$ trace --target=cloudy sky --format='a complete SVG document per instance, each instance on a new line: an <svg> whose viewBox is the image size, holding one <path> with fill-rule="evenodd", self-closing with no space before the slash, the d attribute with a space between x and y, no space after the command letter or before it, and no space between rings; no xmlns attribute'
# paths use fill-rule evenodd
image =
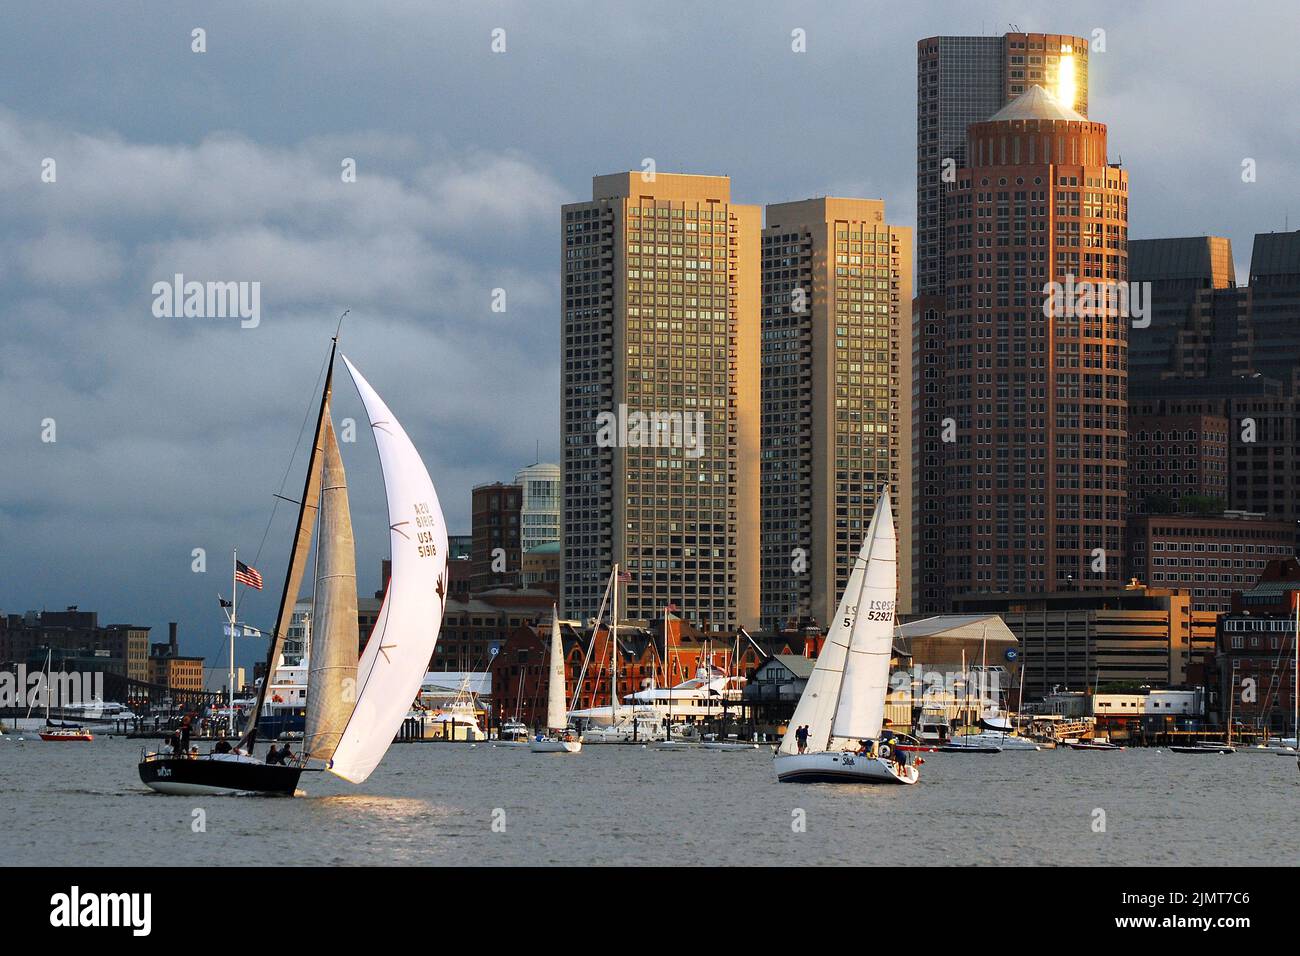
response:
<svg viewBox="0 0 1300 956"><path fill-rule="evenodd" d="M639 167L650 156L660 170L731 175L735 200L760 204L826 194L885 198L891 222L914 224L915 42L926 35L1105 30L1106 52L1091 54L1091 117L1109 123L1112 156L1129 168L1131 237L1227 234L1244 278L1252 234L1300 224L1295 40L1300 10L1294 3L1036 3L370 2L258 3L96 2L8 6L0 36L0 411L0 608L9 613L74 604L161 631L178 619L188 653L220 654L216 592L228 592L231 548L264 570L269 588L246 603L249 620L265 625L273 614L293 515L282 505L270 519L338 314L350 308L343 348L391 405L425 455L453 530L468 530L471 485L511 477L521 464L558 458L558 205L589 197L591 175ZM154 317L152 286L173 276L261 282L261 321ZM346 450L363 592L375 589L386 540L382 488L368 435ZM358 414L359 402L345 380L336 391L337 417ZM293 462L285 494L300 489L302 457ZM1256 160L1257 182L1241 182L1242 159ZM207 573L193 573L193 549L207 550ZM806 30L807 52L791 52L793 29ZM506 312L491 311L494 288L506 289ZM206 53L192 52L194 28L206 30ZM356 183L342 182L343 160L356 161ZM492 52L493 30L504 29L505 53ZM51 418L56 441L41 440Z"/></svg>

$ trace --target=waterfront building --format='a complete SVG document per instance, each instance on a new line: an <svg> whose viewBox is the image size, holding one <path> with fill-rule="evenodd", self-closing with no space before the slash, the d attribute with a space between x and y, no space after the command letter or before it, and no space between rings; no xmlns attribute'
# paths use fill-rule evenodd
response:
<svg viewBox="0 0 1300 956"><path fill-rule="evenodd" d="M148 681L157 686L177 691L200 692L205 691L204 670L204 658L200 656L188 656L180 654L177 623L172 621L169 625L169 642L151 644L148 662L150 676Z"/></svg>
<svg viewBox="0 0 1300 956"><path fill-rule="evenodd" d="M80 610L76 605L61 611L30 611L22 615L0 613L0 667L10 669L19 664L28 664L39 656L43 668L47 649L52 653L55 668L60 670L62 660L79 670L98 672L146 684L150 679L149 650L149 627L123 624L100 626L97 612ZM114 690L119 694L125 693L119 684Z"/></svg>
<svg viewBox="0 0 1300 956"><path fill-rule="evenodd" d="M596 614L613 564L626 572L624 612L629 619L649 620L671 601L688 620L717 629L756 625L759 615L759 253L760 209L732 202L728 177L685 175L646 171L594 177L591 201L566 204L561 212L561 414L563 487L562 612L583 619Z"/></svg>
<svg viewBox="0 0 1300 956"><path fill-rule="evenodd" d="M1107 591L1068 591L1003 594L966 594L954 599L955 613L996 613L1019 640L1025 699L1041 699L1058 690L1082 690L1119 682L1162 688L1181 688L1197 681L1206 660L1213 656L1217 618L1216 612L1193 610L1190 590L1136 586Z"/></svg>
<svg viewBox="0 0 1300 956"><path fill-rule="evenodd" d="M882 201L825 197L767 206L762 241L762 492L761 621L767 629L804 616L829 624L872 516L880 489L890 488L898 532L900 611L909 610L911 590L911 321L911 229L887 224Z"/></svg>
<svg viewBox="0 0 1300 956"><path fill-rule="evenodd" d="M1084 38L1065 34L1011 33L1000 36L934 36L917 41L916 181L917 185L917 297L913 304L913 480L912 563L913 611L931 613L946 609L948 597L944 576L944 452L943 429L947 359L947 279L948 197L957 169L968 165L967 134L969 125L984 121L1036 84L1052 92L1060 104L1084 117L1088 115L1088 43Z"/></svg>
<svg viewBox="0 0 1300 956"><path fill-rule="evenodd" d="M1193 611L1227 612L1232 606L1233 593L1251 588L1269 562L1293 554L1295 530L1291 522L1268 520L1265 515L1231 511L1201 514L1149 514L1130 518L1129 561L1130 575L1153 586L1185 589L1191 593Z"/></svg>
<svg viewBox="0 0 1300 956"><path fill-rule="evenodd" d="M526 588L541 588L558 591L561 559L559 541L555 541L538 545L523 553L521 579L522 586Z"/></svg>
<svg viewBox="0 0 1300 956"><path fill-rule="evenodd" d="M522 553L521 512L523 489L520 485L497 482L473 487L472 494L471 590L475 592L497 587L518 585Z"/></svg>

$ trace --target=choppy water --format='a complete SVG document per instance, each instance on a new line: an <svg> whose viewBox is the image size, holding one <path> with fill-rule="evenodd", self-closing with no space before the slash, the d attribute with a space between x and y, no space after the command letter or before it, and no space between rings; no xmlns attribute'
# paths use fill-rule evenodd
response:
<svg viewBox="0 0 1300 956"><path fill-rule="evenodd" d="M589 746L578 756L538 755L524 750L433 744L394 746L372 778L359 788L326 774L305 774L298 799L165 797L145 789L136 776L137 741L102 738L87 744L0 741L0 861L17 865L422 864L1017 864L1294 865L1300 862L1300 822L1295 807L1300 781L1295 760L1272 755L1186 756L1148 750L1008 752L998 755L926 755L922 784L912 788L777 784L769 752L660 752L639 747ZM207 832L193 833L194 810L204 810ZM1105 832L1094 832L1097 809L1105 812ZM793 832L798 812L803 811L807 830Z"/></svg>

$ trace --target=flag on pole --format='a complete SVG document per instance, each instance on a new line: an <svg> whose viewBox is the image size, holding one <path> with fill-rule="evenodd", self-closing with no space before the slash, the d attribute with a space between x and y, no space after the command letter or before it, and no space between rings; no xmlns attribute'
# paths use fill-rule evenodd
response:
<svg viewBox="0 0 1300 956"><path fill-rule="evenodd" d="M219 595L219 601L220 607L225 608L229 608L233 607L232 602L226 600Z"/></svg>
<svg viewBox="0 0 1300 956"><path fill-rule="evenodd" d="M238 582L259 590L263 589L263 579L260 572L240 561L236 560L236 565L234 578Z"/></svg>
<svg viewBox="0 0 1300 956"><path fill-rule="evenodd" d="M632 578L630 572L626 571L620 571L618 577L618 581L624 583L631 582Z"/></svg>

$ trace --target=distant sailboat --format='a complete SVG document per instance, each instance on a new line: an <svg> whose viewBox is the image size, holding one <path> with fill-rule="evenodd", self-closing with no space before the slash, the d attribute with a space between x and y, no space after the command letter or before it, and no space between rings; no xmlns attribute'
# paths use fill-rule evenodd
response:
<svg viewBox="0 0 1300 956"><path fill-rule="evenodd" d="M44 695L45 699L46 721L45 726L37 732L41 740L52 742L86 742L93 741L93 734L79 725L60 723L56 725L51 721L50 713L52 648L47 653L47 663Z"/></svg>
<svg viewBox="0 0 1300 956"><path fill-rule="evenodd" d="M919 768L902 754L903 761L878 740L882 728L894 629L897 588L897 544L888 491L881 494L859 555L853 567L833 622L774 761L780 782L835 782L915 784L919 778ZM796 737L799 727L808 727L806 751L800 754Z"/></svg>
<svg viewBox="0 0 1300 956"><path fill-rule="evenodd" d="M582 748L582 739L568 728L565 679L565 665L560 627L557 607L553 605L550 645L550 660L548 670L548 687L546 733L531 741L529 745L531 751L537 753L578 753Z"/></svg>
<svg viewBox="0 0 1300 956"><path fill-rule="evenodd" d="M419 690L437 639L445 607L448 549L445 523L433 483L412 442L378 394L344 355L344 362L365 406L381 462L390 525L391 576L378 617L359 661L356 654L357 610L354 546L345 476L330 413L336 341L330 356L284 587L268 654L267 674L250 709L244 733L234 751L201 755L145 754L138 768L142 781L156 791L173 794L254 793L293 795L302 772L327 770L355 784L365 781L386 754ZM302 752L287 763L268 763L254 755L257 722L272 682L268 679L280 657L310 553L314 523L319 525L313 604L314 622L308 670L307 710Z"/></svg>

